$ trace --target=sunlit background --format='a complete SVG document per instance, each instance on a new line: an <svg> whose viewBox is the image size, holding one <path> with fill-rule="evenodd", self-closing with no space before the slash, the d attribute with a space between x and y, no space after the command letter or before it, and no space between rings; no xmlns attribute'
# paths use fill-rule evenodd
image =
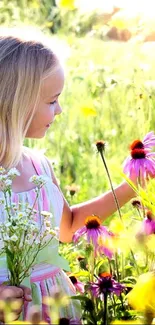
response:
<svg viewBox="0 0 155 325"><path fill-rule="evenodd" d="M140 14L143 16L151 17L155 17L155 10L154 12L155 6L155 2L152 0L138 0L134 1L130 0L107 0L109 1L98 0L92 1L94 0L77 0L76 3L79 8L84 11L90 11L95 9L99 9L104 11L105 12L111 12L113 9L113 7L116 7L124 9L128 11L129 15L132 13L133 14Z"/></svg>
<svg viewBox="0 0 155 325"><path fill-rule="evenodd" d="M118 183L121 178L120 174L116 172L116 165L121 166L122 161L128 153L128 146L134 137L139 138L143 137L145 133L154 128L155 122L154 116L155 100L155 62L154 58L155 42L155 1L131 0L24 0L1 0L0 9L0 33L10 27L14 29L15 34L20 32L24 37L42 40L42 34L47 43L59 57L65 69L66 82L63 93L60 97L60 102L63 108L62 114L56 119L54 127L50 129L46 138L34 144L48 155L53 162L58 178L61 177L61 184L64 191L66 185L74 183L84 184L78 194L78 201L94 196L108 187L107 181L104 175L101 184L97 180L103 175L101 166L96 156L93 152L93 144L98 139L105 139L108 143L106 150L114 182Z"/></svg>

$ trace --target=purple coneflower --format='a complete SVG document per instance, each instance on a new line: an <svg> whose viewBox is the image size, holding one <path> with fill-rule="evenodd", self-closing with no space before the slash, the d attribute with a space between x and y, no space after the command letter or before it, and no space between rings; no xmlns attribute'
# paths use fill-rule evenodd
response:
<svg viewBox="0 0 155 325"><path fill-rule="evenodd" d="M100 295L102 300L103 300L105 295L113 293L119 296L121 293L125 288L125 286L115 281L112 277L112 275L106 272L99 274L99 276L97 282L93 282L90 284L90 288L94 296L99 297Z"/></svg>
<svg viewBox="0 0 155 325"><path fill-rule="evenodd" d="M142 225L140 233L145 234L143 235L148 235L155 234L155 220L153 215L152 212L148 210L146 213L146 216L142 223Z"/></svg>
<svg viewBox="0 0 155 325"><path fill-rule="evenodd" d="M60 318L59 321L59 325L82 325L82 324L81 320L77 319L69 318Z"/></svg>
<svg viewBox="0 0 155 325"><path fill-rule="evenodd" d="M101 225L101 219L97 216L90 216L86 218L85 222L85 226L84 226L78 230L77 230L73 236L73 240L76 244L81 237L82 236L86 236L88 243L92 243L95 249L95 253L96 252L98 251L99 243L98 243L100 236L107 237L111 236L111 232L108 231L106 227Z"/></svg>
<svg viewBox="0 0 155 325"><path fill-rule="evenodd" d="M149 175L155 174L155 159L154 161L155 152L150 152L151 148L151 147L155 146L155 137L154 132L150 132L144 137L143 141L137 140L134 141L130 146L130 152L131 156L126 158L126 159L123 164L123 169L124 173L128 175L129 177L132 175L133 171L137 177L138 177L141 173L143 177L147 177Z"/></svg>
<svg viewBox="0 0 155 325"><path fill-rule="evenodd" d="M78 281L76 277L74 276L69 276L70 279L74 286L75 286L76 290L80 292L80 293L84 293L84 284L82 282Z"/></svg>
<svg viewBox="0 0 155 325"><path fill-rule="evenodd" d="M155 147L155 135L153 131L152 131L148 133L147 133L143 140L143 143L145 147L145 149L151 149L154 145Z"/></svg>

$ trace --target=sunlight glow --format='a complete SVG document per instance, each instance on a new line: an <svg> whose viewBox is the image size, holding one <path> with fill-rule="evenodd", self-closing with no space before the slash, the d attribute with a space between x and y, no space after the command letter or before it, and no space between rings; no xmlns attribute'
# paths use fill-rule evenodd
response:
<svg viewBox="0 0 155 325"><path fill-rule="evenodd" d="M131 15L139 15L147 18L151 17L155 17L155 2L152 0L138 0L134 1L130 0L110 0L106 1L100 0L76 0L76 3L80 10L85 11L90 11L96 9L102 10L105 12L112 12L113 8L116 7L127 10L130 16Z"/></svg>

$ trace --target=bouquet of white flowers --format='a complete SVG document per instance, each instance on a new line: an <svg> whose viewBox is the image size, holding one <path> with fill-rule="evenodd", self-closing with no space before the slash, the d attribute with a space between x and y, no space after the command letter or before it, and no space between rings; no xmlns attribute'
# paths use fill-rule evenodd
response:
<svg viewBox="0 0 155 325"><path fill-rule="evenodd" d="M46 247L53 238L58 238L57 228L53 229L52 230L51 221L52 214L43 210L40 217L41 223L36 223L36 216L38 212L34 208L36 202L41 188L46 182L45 176L39 176L35 175L30 178L30 182L32 182L37 186L35 187L36 197L31 207L28 203L23 204L19 202L17 203L12 202L12 180L18 175L20 175L17 169L13 168L7 172L4 168L0 167L0 190L3 194L0 203L3 207L5 217L0 219L0 255L4 255L9 273L9 279L8 283L11 285L19 286L25 278L29 276L32 265L33 265L38 254L42 249Z"/></svg>

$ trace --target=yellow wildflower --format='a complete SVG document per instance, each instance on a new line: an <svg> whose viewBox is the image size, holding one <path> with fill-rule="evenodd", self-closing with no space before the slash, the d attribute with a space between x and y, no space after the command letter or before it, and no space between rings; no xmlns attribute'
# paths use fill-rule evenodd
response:
<svg viewBox="0 0 155 325"><path fill-rule="evenodd" d="M133 289L128 293L127 298L129 303L132 307L132 308L142 312L144 312L148 311L154 314L155 316L155 272L150 272L143 274L139 277L137 282Z"/></svg>

